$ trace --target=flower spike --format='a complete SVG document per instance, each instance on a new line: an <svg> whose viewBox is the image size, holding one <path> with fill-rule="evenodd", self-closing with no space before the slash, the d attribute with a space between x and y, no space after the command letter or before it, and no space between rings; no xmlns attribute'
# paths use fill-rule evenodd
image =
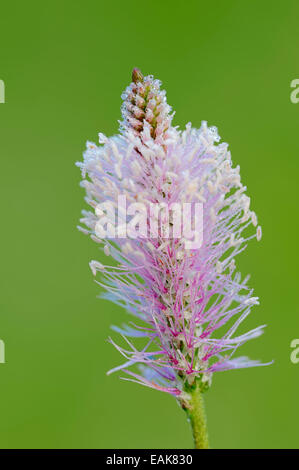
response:
<svg viewBox="0 0 299 470"><path fill-rule="evenodd" d="M106 256L117 263L104 265L95 261L91 262L92 273L101 273L100 285L106 290L104 297L125 308L137 320L121 328L115 327L127 344L120 346L110 340L123 357L123 364L112 369L126 373L131 381L174 395L188 413L196 434L195 411L202 404L197 395L210 387L214 372L261 365L266 365L243 357L235 358L234 354L244 343L261 335L263 326L241 335L237 335L237 329L250 313L253 306L258 304L258 299L236 268L236 256L246 248L248 240L255 238L260 239L262 233L240 177L240 167L234 167L227 143L221 143L217 128L208 126L204 120L199 129L192 128L190 122L182 132L172 125L173 116L160 82L151 76L144 76L136 67L132 73L132 81L123 94L122 115L119 135L109 138L99 133L100 146L89 142L81 166L89 211L84 211L81 221L85 226L83 230L102 246ZM145 344L139 350L134 344L134 338L144 338ZM206 439L200 440L198 446L206 446ZM192 209L197 210L195 220L192 214Z"/></svg>

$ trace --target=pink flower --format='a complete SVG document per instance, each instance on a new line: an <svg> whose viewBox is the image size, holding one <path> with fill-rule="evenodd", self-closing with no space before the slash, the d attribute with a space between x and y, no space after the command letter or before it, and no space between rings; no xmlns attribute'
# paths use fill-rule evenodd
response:
<svg viewBox="0 0 299 470"><path fill-rule="evenodd" d="M247 242L253 238L261 239L261 228L257 226L257 217L250 207L250 201L241 182L239 167L233 167L227 143L220 143L217 129L202 122L200 129L193 129L189 123L183 132L172 126L171 108L166 101L165 92L160 90L161 83L150 76L143 77L139 70L134 69L132 82L123 95L122 116L119 135L108 138L100 134L100 146L88 142L83 163L79 163L83 176L82 186L86 189L86 201L91 207L91 212L84 211L81 221L88 228L83 230L102 246L106 255L118 262L116 266L105 266L95 261L90 263L94 274L100 271L103 280L99 283L107 291L104 296L127 310L136 319L127 326L112 328L121 334L127 345L121 347L110 340L124 358L124 362L109 373L121 369L129 375L128 379L156 389L168 392L183 400L185 392L197 379L202 391L210 385L213 372L231 369L262 365L245 357L233 358L236 349L249 340L261 335L263 326L241 335L236 334L237 327L249 314L253 305L258 305L258 299L247 285L248 278L242 279L235 266L235 257L246 248ZM119 195L125 198L126 204L141 204L148 209L156 204L164 205L164 221L172 204L203 204L202 243L198 247L187 249L184 237L164 235L165 225L158 226L158 235L129 236L131 232L116 232L114 215L102 210L101 202L114 207L119 206ZM118 217L122 217L122 227L127 227L129 218L125 206L123 215L118 209ZM137 350L132 338L144 338L144 346ZM105 231L113 234L112 239L102 235ZM137 364L139 373L129 368ZM170 217L170 226L175 221ZM147 217L147 229L150 221Z"/></svg>

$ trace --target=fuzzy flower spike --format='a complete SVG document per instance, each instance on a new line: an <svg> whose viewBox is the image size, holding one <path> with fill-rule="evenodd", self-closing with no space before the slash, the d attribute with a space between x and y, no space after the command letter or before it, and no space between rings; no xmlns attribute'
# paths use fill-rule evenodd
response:
<svg viewBox="0 0 299 470"><path fill-rule="evenodd" d="M250 201L240 180L239 166L233 168L227 143L220 143L217 129L202 122L200 129L193 129L189 123L183 132L172 126L173 115L160 82L151 76L144 77L138 69L134 69L131 83L123 94L122 119L119 135L109 138L99 133L100 146L88 142L83 163L79 163L83 177L82 185L86 191L86 201L91 207L91 211L84 211L81 221L87 228L80 228L102 246L106 256L117 261L111 266L94 261L90 263L93 274L101 273L101 285L107 291L103 296L124 307L135 319L127 325L111 328L122 335L122 346L110 340L124 358L123 363L109 372L122 371L129 375L127 379L174 395L187 414L192 426L196 448L207 448L208 443L202 397L202 392L210 388L213 372L263 365L246 357L232 357L240 345L262 334L263 325L239 336L236 330L259 300L236 269L235 257L246 248L247 242L253 238L261 239L261 231L255 214L250 208ZM143 345L139 349L133 344L134 338L138 345L143 337ZM192 216L192 210L197 210L197 219ZM190 233L186 235L187 224Z"/></svg>

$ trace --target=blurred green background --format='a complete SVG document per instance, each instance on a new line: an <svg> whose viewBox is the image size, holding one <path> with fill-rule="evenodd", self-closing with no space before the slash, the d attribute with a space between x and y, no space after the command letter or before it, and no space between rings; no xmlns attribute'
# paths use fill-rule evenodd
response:
<svg viewBox="0 0 299 470"><path fill-rule="evenodd" d="M80 174L74 163L80 159L87 140L97 141L98 131L110 135L117 132L122 92L129 82L132 68L136 66L162 80L170 103L176 111L175 124L183 127L189 120L198 128L202 119L217 127L223 140L229 142L234 163L241 165L241 174L263 229L263 238L260 244L253 241L238 261L242 273L252 273L251 284L262 301L245 324L247 329L264 323L268 324L265 335L243 347L242 353L254 359L276 360L272 367L217 373L206 399L211 444L214 448L239 447L299 447L298 416L299 365L290 362L290 341L299 337L297 232L298 228L297 188L299 165L298 106L290 101L290 81L299 77L298 1L164 1L53 1L44 3L30 1L2 3L0 25L0 77L6 84L6 103L0 105L1 204L1 288L0 337L6 345L6 364L0 364L0 447L5 448L192 448L191 434L184 414L171 396L119 380L117 373L107 378L106 371L120 362L120 355L105 339L111 334L110 323L122 324L127 314L115 305L96 299L98 292L87 263L101 256L96 244L76 230L84 195L79 186Z"/></svg>

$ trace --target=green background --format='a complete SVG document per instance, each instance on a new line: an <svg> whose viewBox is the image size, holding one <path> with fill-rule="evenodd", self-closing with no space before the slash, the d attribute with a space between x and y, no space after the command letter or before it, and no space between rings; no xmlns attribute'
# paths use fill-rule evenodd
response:
<svg viewBox="0 0 299 470"><path fill-rule="evenodd" d="M0 364L0 447L5 448L183 448L192 446L191 434L184 414L171 396L119 380L118 373L107 378L106 371L120 362L120 355L105 339L111 334L110 323L121 324L126 318L126 313L113 304L96 299L98 292L87 263L101 256L96 244L76 230L84 195L79 186L80 173L74 162L80 160L86 139L96 141L99 130L109 135L117 132L122 92L129 82L132 68L136 66L162 80L170 103L176 111L175 124L183 127L189 120L198 128L202 119L217 127L223 140L229 142L234 163L241 165L241 174L263 229L263 238L259 245L254 240L238 261L242 273L252 273L251 284L262 301L246 322L246 328L268 323L265 335L243 347L242 353L263 361L276 360L272 367L217 373L206 399L210 438L212 447L299 447L298 425L299 417L298 396L299 366L290 362L290 341L299 336L297 231L298 227L297 191L299 162L298 116L299 106L290 102L290 81L299 77L298 51L299 47L298 25L299 5L297 1L164 1L53 1L44 3L35 1L2 3L0 25L0 77L6 83L6 104L0 104L1 207L1 286L0 337L6 345L6 364Z"/></svg>

